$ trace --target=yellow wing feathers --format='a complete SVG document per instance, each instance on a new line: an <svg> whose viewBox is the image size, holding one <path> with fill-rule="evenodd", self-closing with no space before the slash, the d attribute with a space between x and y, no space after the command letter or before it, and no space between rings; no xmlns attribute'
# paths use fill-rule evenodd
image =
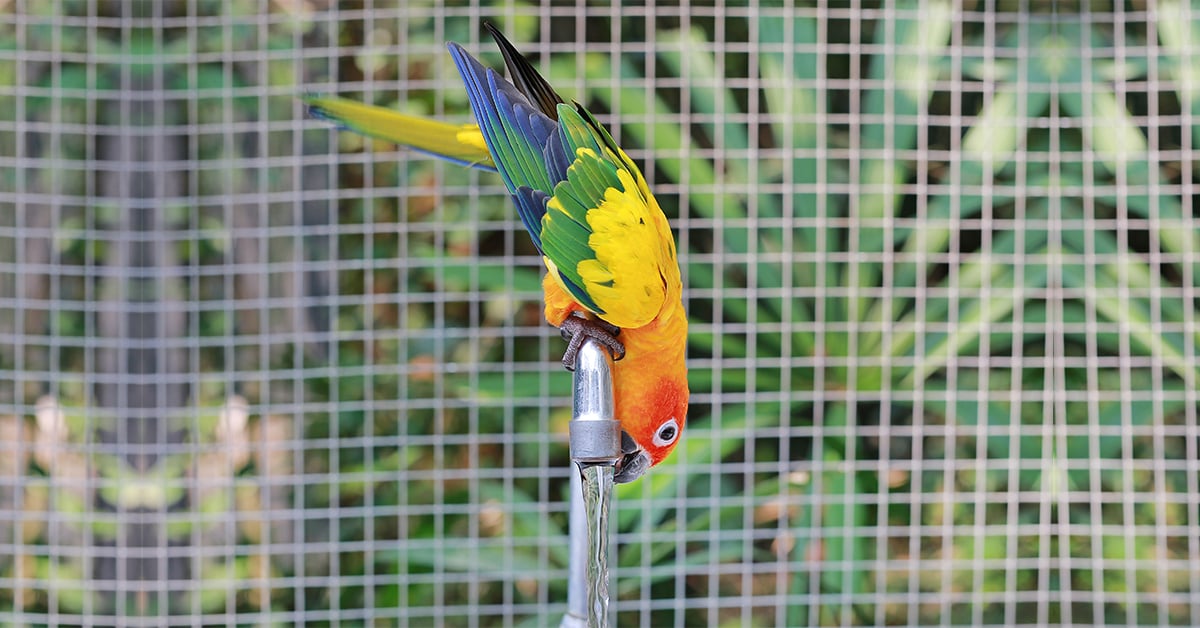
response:
<svg viewBox="0 0 1200 628"><path fill-rule="evenodd" d="M673 238L665 218L653 197L645 192L629 171L620 168L616 174L622 188L608 187L598 205L586 212L586 221L591 233L586 243L596 257L578 262L577 270L583 282L582 287L604 313L601 318L621 328L640 328L655 319L670 299L680 299L681 285Z"/></svg>

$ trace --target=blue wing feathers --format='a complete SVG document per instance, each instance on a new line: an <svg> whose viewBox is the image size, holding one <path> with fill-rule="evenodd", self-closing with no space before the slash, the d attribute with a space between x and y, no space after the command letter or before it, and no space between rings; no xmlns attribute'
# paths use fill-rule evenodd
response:
<svg viewBox="0 0 1200 628"><path fill-rule="evenodd" d="M612 162L611 139L597 135L592 118L577 105L572 106L539 93L530 94L528 76L522 84L526 89L514 85L470 56L461 46L451 43L449 49L465 82L469 99L489 151L511 194L523 225L542 254L553 263L561 283L579 304L598 315L605 313L583 287L577 266L582 261L596 258L589 242L592 230L587 220L588 212L602 202L608 189L622 187L617 174L621 164ZM556 209L547 217L547 203L556 198Z"/></svg>
<svg viewBox="0 0 1200 628"><path fill-rule="evenodd" d="M528 105L517 103L514 108L516 113L515 117L524 140L522 148L532 168L532 174L538 178L539 188L548 193L552 192L552 183L549 177L542 152L548 137L540 132L542 127L534 122L540 117L545 116Z"/></svg>
<svg viewBox="0 0 1200 628"><path fill-rule="evenodd" d="M541 148L557 136L557 131L558 127L557 122L539 111L534 113L530 118L530 123L533 128L533 133L540 139L535 143L537 148Z"/></svg>
<svg viewBox="0 0 1200 628"><path fill-rule="evenodd" d="M501 162L504 157L502 147L507 144L500 119L500 114L486 88L488 82L486 69L457 44L451 43L447 45L466 86L469 100L486 143L493 155L493 159L497 164L497 169L511 193L518 188Z"/></svg>
<svg viewBox="0 0 1200 628"><path fill-rule="evenodd" d="M492 70L483 66L456 44L450 43L449 49L466 84L469 100L497 168L512 196L523 224L541 251L541 222L545 212L545 204L553 190L552 174L547 169L544 154L546 146L553 142L559 131L557 122L547 117L531 105L526 97Z"/></svg>
<svg viewBox="0 0 1200 628"><path fill-rule="evenodd" d="M513 195L513 199L524 227L530 235L539 252L544 253L540 235L542 219L546 211L546 204L551 197L542 191L522 186Z"/></svg>
<svg viewBox="0 0 1200 628"><path fill-rule="evenodd" d="M547 165L547 170L556 181L561 181L567 178L567 171L573 159L568 158L561 129L556 128L554 134L549 137L543 151L544 160Z"/></svg>
<svg viewBox="0 0 1200 628"><path fill-rule="evenodd" d="M527 138L522 136L525 131L521 120L525 117L519 109L520 100L513 100L513 95L500 87L504 82L492 71L488 69L488 80L493 100L491 104L498 110L501 120L501 133L513 160L500 166L510 171L510 178L525 185L545 190L544 186L540 185L539 175L544 176L544 172L539 173L539 164L532 162Z"/></svg>

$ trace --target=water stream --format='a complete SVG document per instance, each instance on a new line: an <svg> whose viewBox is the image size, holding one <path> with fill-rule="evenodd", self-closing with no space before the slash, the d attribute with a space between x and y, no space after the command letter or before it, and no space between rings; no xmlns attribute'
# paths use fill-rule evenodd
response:
<svg viewBox="0 0 1200 628"><path fill-rule="evenodd" d="M588 618L588 628L604 628L608 626L609 589L608 556L608 521L614 484L614 467L609 465L593 465L583 469L583 495L587 536L587 600L590 611Z"/></svg>

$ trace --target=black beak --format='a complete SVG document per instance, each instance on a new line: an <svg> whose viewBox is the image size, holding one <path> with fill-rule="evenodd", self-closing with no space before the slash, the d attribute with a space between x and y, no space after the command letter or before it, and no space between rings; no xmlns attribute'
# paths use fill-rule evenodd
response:
<svg viewBox="0 0 1200 628"><path fill-rule="evenodd" d="M622 450L623 456L617 465L614 480L618 484L631 482L639 478L650 468L651 464L649 456L626 432L622 431Z"/></svg>

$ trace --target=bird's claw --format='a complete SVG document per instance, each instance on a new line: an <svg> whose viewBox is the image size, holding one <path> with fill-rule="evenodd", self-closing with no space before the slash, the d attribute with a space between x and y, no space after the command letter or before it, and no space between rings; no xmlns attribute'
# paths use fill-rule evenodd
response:
<svg viewBox="0 0 1200 628"><path fill-rule="evenodd" d="M614 360L619 361L625 356L625 347L617 338L621 329L601 320L572 315L565 319L560 327L560 332L563 338L568 341L568 346L563 356L562 361L567 370L573 371L577 356L585 341L589 338L593 339L609 350Z"/></svg>

